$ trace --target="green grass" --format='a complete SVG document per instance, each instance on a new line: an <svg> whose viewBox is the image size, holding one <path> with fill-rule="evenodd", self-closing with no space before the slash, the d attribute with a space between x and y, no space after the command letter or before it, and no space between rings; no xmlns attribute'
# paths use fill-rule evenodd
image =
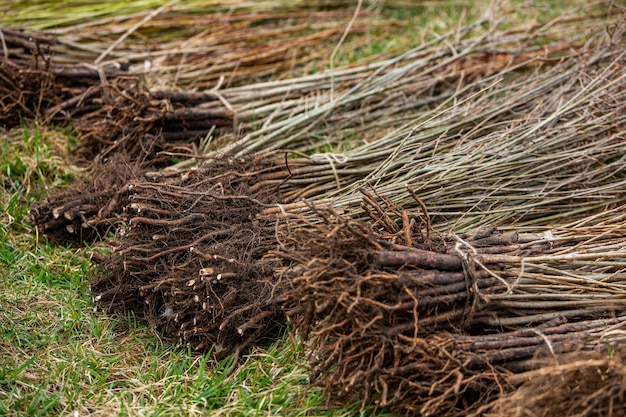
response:
<svg viewBox="0 0 626 417"><path fill-rule="evenodd" d="M131 317L111 317L99 312L94 313L88 285L96 270L89 260L90 252L105 249L63 247L45 242L29 223L28 210L31 203L41 198L47 188L64 184L81 173L65 162L73 140L64 133L24 127L9 133L1 132L0 175L2 185L0 192L0 416L52 416L63 415L98 416L169 416L192 415L263 416L275 415L304 416L318 415L337 416L359 415L359 404L327 411L322 391L308 387L308 376L304 365L305 359L296 346L286 338L265 349L254 352L231 374L232 357L215 364L208 354L202 355L163 339L158 333Z"/></svg>

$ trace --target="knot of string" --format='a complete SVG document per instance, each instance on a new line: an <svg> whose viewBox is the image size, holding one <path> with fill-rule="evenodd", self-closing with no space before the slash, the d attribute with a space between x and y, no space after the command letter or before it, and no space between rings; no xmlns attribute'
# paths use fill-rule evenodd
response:
<svg viewBox="0 0 626 417"><path fill-rule="evenodd" d="M342 154L328 153L322 153L316 154L310 156L311 161L315 164L322 164L329 163L336 181L337 189L341 189L337 170L335 164L343 164L347 163L349 159L346 155Z"/></svg>
<svg viewBox="0 0 626 417"><path fill-rule="evenodd" d="M348 162L349 158L345 154L327 153L320 153L309 156L313 163L318 164L322 164L326 163L335 164L333 163L342 164Z"/></svg>
<svg viewBox="0 0 626 417"><path fill-rule="evenodd" d="M458 241L454 249L455 251L461 259L462 263L467 296L464 308L462 327L467 327L470 323L477 309L480 295L477 280L477 266L475 258L477 251L468 243L457 236ZM461 245L469 247L472 253L465 252L460 250Z"/></svg>
<svg viewBox="0 0 626 417"><path fill-rule="evenodd" d="M469 324L481 298L485 301L489 299L480 294L477 281L477 273L478 267L487 272L492 277L498 280L506 289L505 294L511 294L519 283L524 273L524 259L521 257L519 275L512 284L508 282L503 278L485 266L481 261L478 251L469 243L455 235L457 242L454 249L461 259L463 267L466 284L467 294L468 294L465 308L467 311L466 319L463 324L465 326ZM470 252L465 252L460 250L462 245L470 249Z"/></svg>

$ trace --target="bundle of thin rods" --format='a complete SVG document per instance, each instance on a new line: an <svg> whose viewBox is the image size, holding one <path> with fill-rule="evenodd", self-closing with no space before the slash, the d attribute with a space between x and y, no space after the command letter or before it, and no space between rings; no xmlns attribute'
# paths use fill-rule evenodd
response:
<svg viewBox="0 0 626 417"><path fill-rule="evenodd" d="M258 220L255 215L271 203L277 202L278 195L270 188L251 194L250 188L259 172L275 169L273 162L254 158L247 160L224 158L203 169L171 173L157 177L133 179L119 189L117 203L127 215L127 226L119 232L120 242L115 254L104 262L102 273L91 285L97 307L115 313L131 312L163 331L166 336L172 336L200 350L211 350L218 357L244 352L249 348L275 339L284 326L284 317L273 296L279 283L274 279L273 272L280 264L280 260L266 255L274 245L275 223L271 220Z"/></svg>
<svg viewBox="0 0 626 417"><path fill-rule="evenodd" d="M361 198L357 190L371 182L380 193L406 208L417 208L415 201L401 189L408 182L430 209L434 223L447 230L464 231L491 224L544 225L576 216L582 217L607 207L611 208L624 203L624 115L626 79L622 70L625 61L624 16L616 8L609 19L566 15L545 26L539 25L522 32L515 30L474 34L472 25L397 57L361 74L335 73L334 88L321 89L321 75L301 84L266 85L284 92L306 93L309 83L316 83L317 93L306 100L285 98L279 105L255 106L271 113L271 120L231 145L229 149L245 151L275 148L319 149L320 140L329 151L289 160L290 177L266 176L265 181L282 185L285 194L293 198L333 199L337 207L359 207ZM237 98L235 89L223 92L234 103ZM543 44L541 53L535 48L536 42Z"/></svg>
<svg viewBox="0 0 626 417"><path fill-rule="evenodd" d="M340 40L351 54L373 43L382 41L391 33L400 33L407 28L408 22L391 19L387 13L379 7L361 7L355 10L352 3L343 2L315 5L304 2L277 3L269 2L232 2L227 5L188 2L152 9L152 4L143 8L132 5L117 5L121 8L136 9L119 15L72 21L72 15L54 18L52 10L37 19L34 14L28 15L25 5L20 6L25 15L21 16L20 10L7 10L5 26L24 19L43 32L33 36L55 39L51 48L57 63L65 65L88 63L97 66L120 62L127 62L129 73L146 79L152 88L164 89L208 90L255 82L270 76L275 79L306 74L323 69ZM368 54L352 64L362 64L389 57L393 52L388 50L375 54ZM17 15L15 20L10 20L13 13Z"/></svg>
<svg viewBox="0 0 626 417"><path fill-rule="evenodd" d="M538 367L537 357L585 350L606 352L606 346L618 346L624 339L623 332L607 332L626 326L626 240L624 216L611 217L623 210L623 206L578 226L543 234L508 234L484 227L468 234L441 235L427 229L427 213L414 214L401 210L390 201L379 196L387 205L387 210L370 198L364 199L373 218L367 223L341 214L331 208L309 207L318 219L313 224L310 217L286 212L277 255L291 261L292 265L280 273L291 278L292 286L283 297L291 321L309 344L315 378L333 397L350 398L358 391L364 400L373 399L379 404L408 414L461 416L477 410L479 406L513 391L524 378L523 374Z"/></svg>

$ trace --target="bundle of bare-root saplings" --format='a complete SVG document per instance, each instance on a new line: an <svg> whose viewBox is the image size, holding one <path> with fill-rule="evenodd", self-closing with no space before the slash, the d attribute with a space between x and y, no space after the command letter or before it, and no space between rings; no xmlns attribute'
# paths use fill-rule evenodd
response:
<svg viewBox="0 0 626 417"><path fill-rule="evenodd" d="M582 350L605 350L622 336L604 331L626 321L624 274L618 262L601 262L608 257L626 257L611 249L624 244L624 238L616 224L586 225L586 232L578 235L503 233L487 226L466 234L438 234L430 228L427 212L408 213L384 198L381 204L368 192L364 191L364 207L371 217L371 222L357 221L330 208L310 206L317 218L314 223L310 215L286 214L287 225L279 236L282 249L276 254L293 263L281 273L291 277L292 287L281 300L291 309L288 314L297 329L309 340L315 378L335 398L352 398L355 394L406 414L459 416L468 415L499 396L510 393L525 379L523 375L539 366L538 357ZM586 241L603 240L604 250L590 251Z"/></svg>
<svg viewBox="0 0 626 417"><path fill-rule="evenodd" d="M520 375L525 382L514 391L478 408L475 415L487 417L522 417L526 416L549 417L558 415L600 417L626 415L626 350L614 350L608 355L604 352L577 352L544 359L537 363L537 369ZM609 327L614 333L615 327Z"/></svg>
<svg viewBox="0 0 626 417"><path fill-rule="evenodd" d="M13 81L0 84L0 124L13 127L22 117L66 123L78 131L80 156L93 163L93 177L68 192L55 192L31 210L37 227L54 240L76 242L97 239L115 230L115 250L91 285L97 308L111 312L131 312L198 350L210 350L220 358L275 339L289 320L309 348L313 377L334 399L359 399L403 414L448 416L501 415L521 398L514 393L540 393L539 376L549 385L560 374L569 382L584 374L566 367L561 358L578 363L592 356L606 377L581 387L586 399L569 407L574 411L604 401L599 410L613 410L610 397L624 398L618 382L625 374L609 356L618 357L626 318L626 225L624 189L624 73L623 22L609 3L603 12L569 15L533 27L500 31L489 13L481 23L472 23L394 58L359 67L199 93L152 91L123 65L57 65L45 50L55 39L2 30L8 48L0 59L0 78ZM197 55L183 85L209 86L218 73L202 72L204 51ZM192 171L170 166L180 157L207 162ZM286 150L301 157L280 162L266 151ZM217 132L212 154L197 144ZM344 153L318 153L322 149L342 149L348 138L356 138ZM163 73L178 73L176 54ZM237 60L223 61L226 69L239 65Z"/></svg>
<svg viewBox="0 0 626 417"><path fill-rule="evenodd" d="M202 93L149 90L139 76L127 74L128 64L124 61L98 65L81 64L65 65L56 63L50 49L57 41L52 35L31 34L12 29L2 29L2 37L7 49L0 57L0 106L3 110L0 116L0 125L9 128L16 126L23 118L69 125L76 130L81 142L77 152L89 162L105 159L111 152L127 154L127 159L148 164L154 167L172 163L169 156L159 157L158 152L163 151L193 154L193 144L210 134L232 129L233 114L219 99L217 95L210 92Z"/></svg>
<svg viewBox="0 0 626 417"><path fill-rule="evenodd" d="M59 113L63 106L58 105L64 101L71 100L65 107L69 108L72 103L72 112L76 113L85 101L90 102L90 98L96 93L92 87L99 83L100 77L112 80L124 75L127 68L123 63L103 65L99 68L84 64L79 64L68 66L54 63L51 57L50 49L56 44L56 39L53 35L29 33L14 29L2 28L1 33L4 53L0 55L0 106L3 110L0 114L0 126L11 128L19 125L20 121L29 119L34 120L47 116L56 114L61 117L67 117Z"/></svg>
<svg viewBox="0 0 626 417"><path fill-rule="evenodd" d="M91 166L93 175L71 185L71 189L55 189L44 202L34 205L31 212L35 222L50 239L65 243L80 243L102 238L107 232L115 230L128 219L120 201L126 184L162 167L171 165L176 158L198 156L198 143L203 138L232 128L232 114L214 93L150 91L137 76L125 75L125 64L110 64L95 66L85 64L63 65L56 63L48 50L55 42L55 38L48 35L35 35L9 29L2 29L3 39L7 46L6 54L0 56L0 93L0 125L9 128L16 126L23 118L68 126L76 132L80 142L74 154L79 162Z"/></svg>
<svg viewBox="0 0 626 417"><path fill-rule="evenodd" d="M104 272L91 284L97 307L117 314L131 311L160 329L199 350L213 350L217 357L240 353L243 349L275 339L285 322L281 309L272 295L280 284L274 277L274 270L280 266L281 259L267 255L275 245L275 220L259 220L256 214L277 201L279 194L273 189L262 187L252 190L260 173L276 169L273 163L259 159L222 158L212 161L202 168L174 173L157 178L132 181L125 185L121 202L124 211L128 213L128 226L120 231L121 240L115 254L103 264Z"/></svg>

